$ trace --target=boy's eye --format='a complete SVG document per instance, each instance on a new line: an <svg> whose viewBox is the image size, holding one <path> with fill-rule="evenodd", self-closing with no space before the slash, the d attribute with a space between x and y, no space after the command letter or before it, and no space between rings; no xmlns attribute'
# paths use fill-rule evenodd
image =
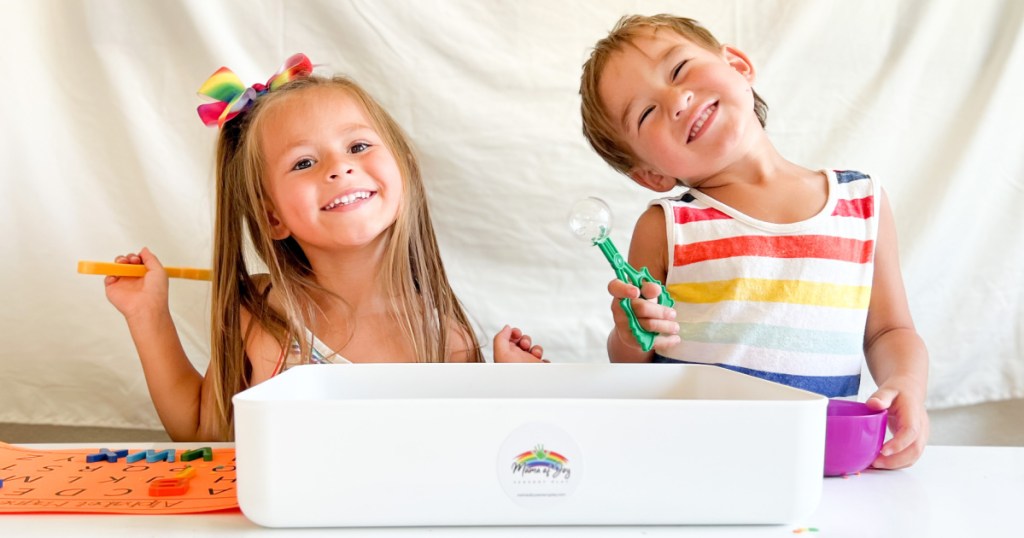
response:
<svg viewBox="0 0 1024 538"><path fill-rule="evenodd" d="M358 142L349 147L349 151L354 154L363 152L370 148L369 144L362 142Z"/></svg>
<svg viewBox="0 0 1024 538"><path fill-rule="evenodd" d="M681 62L673 69L673 70L671 74L671 81L675 81L679 74L682 69L687 62L689 60L685 60Z"/></svg>
<svg viewBox="0 0 1024 538"><path fill-rule="evenodd" d="M311 167L314 163L313 159L303 159L299 161L293 166L293 170L303 170Z"/></svg>
<svg viewBox="0 0 1024 538"><path fill-rule="evenodd" d="M641 114L638 121L638 128L642 125L646 118L654 111L654 107L652 106L644 110Z"/></svg>

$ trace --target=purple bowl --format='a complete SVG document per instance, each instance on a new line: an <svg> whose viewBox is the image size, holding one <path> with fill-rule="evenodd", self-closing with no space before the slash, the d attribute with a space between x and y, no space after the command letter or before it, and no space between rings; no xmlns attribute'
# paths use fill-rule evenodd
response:
<svg viewBox="0 0 1024 538"><path fill-rule="evenodd" d="M828 404L827 413L824 476L840 476L858 472L868 467L878 457L886 432L887 410L872 411L863 403L831 399Z"/></svg>

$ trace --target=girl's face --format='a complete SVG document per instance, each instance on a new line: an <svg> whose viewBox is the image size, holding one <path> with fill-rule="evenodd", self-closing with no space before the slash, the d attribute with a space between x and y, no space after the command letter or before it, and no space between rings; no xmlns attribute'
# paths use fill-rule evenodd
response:
<svg viewBox="0 0 1024 538"><path fill-rule="evenodd" d="M630 175L643 184L636 174L651 174L664 181L664 189L648 186L657 190L670 190L679 178L692 187L720 171L745 154L756 134L763 131L752 108L754 103L751 87L754 77L753 67L742 52L725 46L719 53L709 50L672 31L660 30L637 38L630 44L610 57L599 82L598 92L610 117L641 162Z"/></svg>
<svg viewBox="0 0 1024 538"><path fill-rule="evenodd" d="M403 182L397 162L373 126L362 105L345 91L329 87L312 87L283 97L266 110L259 135L266 166L265 183L272 207L267 208L275 240L293 236L309 258L318 252L332 252L362 248L375 242L396 221L403 194Z"/></svg>

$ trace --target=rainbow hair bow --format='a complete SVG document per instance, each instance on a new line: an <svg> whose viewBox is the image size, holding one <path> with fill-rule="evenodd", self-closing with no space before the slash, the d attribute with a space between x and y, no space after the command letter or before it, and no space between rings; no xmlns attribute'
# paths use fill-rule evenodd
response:
<svg viewBox="0 0 1024 538"><path fill-rule="evenodd" d="M251 106L259 96L276 89L290 81L309 76L312 72L313 66L307 56L300 52L287 59L280 69L265 84L257 83L250 87L246 88L237 75L226 67L222 67L209 77L197 92L201 95L213 98L216 102L202 104L196 110L205 125L209 127L215 126L220 127Z"/></svg>

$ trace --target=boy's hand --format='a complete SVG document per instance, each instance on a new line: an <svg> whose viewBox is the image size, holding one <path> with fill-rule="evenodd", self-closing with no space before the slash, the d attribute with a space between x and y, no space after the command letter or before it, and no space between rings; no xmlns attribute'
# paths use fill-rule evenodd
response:
<svg viewBox="0 0 1024 538"><path fill-rule="evenodd" d="M140 316L152 315L169 308L168 299L168 277L157 257L145 248L137 254L131 253L114 258L116 263L140 264L146 265L147 271L143 277L129 277L107 276L104 280L106 295L108 299L128 321Z"/></svg>
<svg viewBox="0 0 1024 538"><path fill-rule="evenodd" d="M895 469L910 466L919 459L927 442L929 431L929 420L924 406L923 393L916 390L913 383L895 379L887 381L866 401L866 405L873 410L888 409L888 428L893 437L883 444L879 457L872 463L872 467L882 469Z"/></svg>
<svg viewBox="0 0 1024 538"><path fill-rule="evenodd" d="M611 308L615 326L614 330L620 341L633 348L640 350L640 345L631 331L628 318L619 303L622 298L631 299L632 308L642 328L659 334L654 339L653 350L660 351L673 347L681 341L678 335L679 325L676 319L675 308L663 306L658 303L658 298L661 293L661 286L652 282L644 282L642 289L614 278L608 285L608 291L613 297Z"/></svg>
<svg viewBox="0 0 1024 538"><path fill-rule="evenodd" d="M525 362L549 362L543 358L543 348L538 345L532 345L532 340L530 336L524 334L519 328L515 328L506 325L493 339L494 363Z"/></svg>

